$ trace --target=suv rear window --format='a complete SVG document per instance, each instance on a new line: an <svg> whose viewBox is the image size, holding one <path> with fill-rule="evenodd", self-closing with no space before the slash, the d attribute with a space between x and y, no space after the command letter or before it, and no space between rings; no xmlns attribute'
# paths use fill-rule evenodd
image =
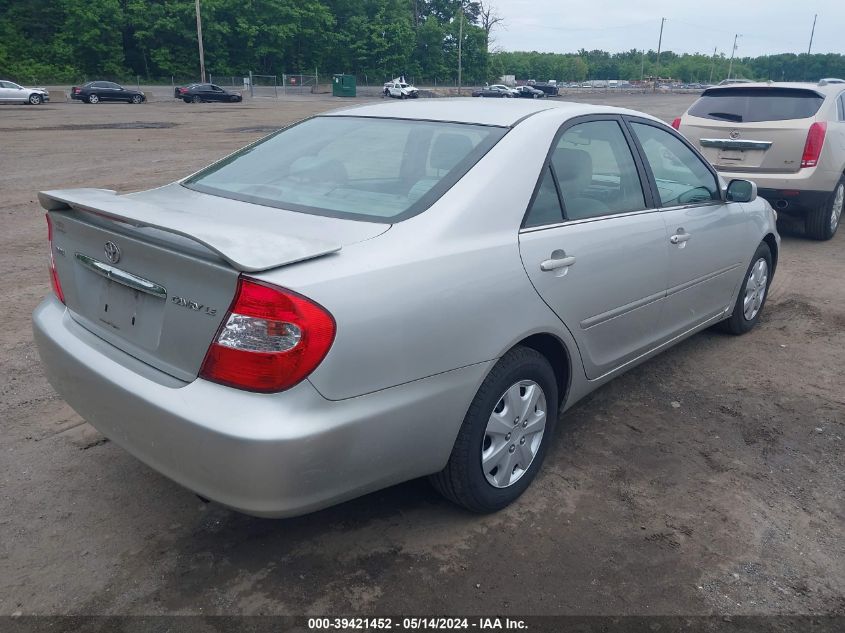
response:
<svg viewBox="0 0 845 633"><path fill-rule="evenodd" d="M703 118L741 123L801 119L814 116L824 101L823 97L811 90L784 88L758 88L739 87L735 88L712 89L705 91L700 99L693 104L689 111L690 115Z"/></svg>
<svg viewBox="0 0 845 633"><path fill-rule="evenodd" d="M382 222L396 222L425 210L466 173L508 130L500 127L429 121L341 116L318 116L280 131L207 168L183 182L184 186L209 194L280 208L335 217Z"/></svg>

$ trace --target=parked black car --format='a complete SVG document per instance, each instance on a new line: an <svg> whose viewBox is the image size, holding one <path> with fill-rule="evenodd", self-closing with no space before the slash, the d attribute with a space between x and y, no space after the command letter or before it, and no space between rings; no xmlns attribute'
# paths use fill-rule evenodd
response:
<svg viewBox="0 0 845 633"><path fill-rule="evenodd" d="M545 83L535 83L532 87L543 92L548 96L559 96L559 87L555 84L550 84L543 82Z"/></svg>
<svg viewBox="0 0 845 633"><path fill-rule="evenodd" d="M186 103L215 102L242 102L242 94L228 91L214 84L201 84L197 83L182 87L176 87L174 93L174 98L181 99Z"/></svg>
<svg viewBox="0 0 845 633"><path fill-rule="evenodd" d="M518 97L523 98L542 98L546 96L546 93L541 90L535 88L530 86L525 85L515 88L518 93Z"/></svg>
<svg viewBox="0 0 845 633"><path fill-rule="evenodd" d="M125 88L116 83L107 81L91 81L80 87L72 86L71 93L71 98L75 100L80 100L86 103L95 104L100 102L121 101L135 104L139 104L145 101L144 93L138 90Z"/></svg>

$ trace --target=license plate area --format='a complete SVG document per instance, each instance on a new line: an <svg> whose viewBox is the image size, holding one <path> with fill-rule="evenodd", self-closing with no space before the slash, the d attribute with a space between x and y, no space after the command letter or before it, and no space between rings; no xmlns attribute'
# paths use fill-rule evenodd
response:
<svg viewBox="0 0 845 633"><path fill-rule="evenodd" d="M737 163L743 162L746 159L745 150L739 149L720 149L718 157L720 162Z"/></svg>
<svg viewBox="0 0 845 633"><path fill-rule="evenodd" d="M159 344L166 304L165 299L129 287L121 283L104 277L82 266L77 266L77 285L80 303L78 309L81 315L105 328L115 335L144 349L155 350Z"/></svg>

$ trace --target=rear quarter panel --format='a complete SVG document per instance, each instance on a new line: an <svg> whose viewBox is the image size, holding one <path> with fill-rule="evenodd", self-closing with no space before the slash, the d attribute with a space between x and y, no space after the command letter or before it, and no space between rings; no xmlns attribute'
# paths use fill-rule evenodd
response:
<svg viewBox="0 0 845 633"><path fill-rule="evenodd" d="M513 129L457 184L424 213L397 224L377 238L347 247L338 253L262 274L264 279L299 292L319 302L332 313L337 323L337 337L327 357L309 378L324 397L335 400L364 394L473 364L495 359L524 337L539 332L550 332L565 342L574 359L578 355L567 329L536 293L523 268L518 245L518 230L554 132L564 118L537 114Z"/></svg>

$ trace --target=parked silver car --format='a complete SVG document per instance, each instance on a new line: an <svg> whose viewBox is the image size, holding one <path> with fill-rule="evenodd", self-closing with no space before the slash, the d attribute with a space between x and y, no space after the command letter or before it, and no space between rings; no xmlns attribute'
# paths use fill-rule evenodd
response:
<svg viewBox="0 0 845 633"><path fill-rule="evenodd" d="M8 80L0 80L0 103L9 103L38 105L49 101L49 94L47 90L43 88L26 88Z"/></svg>
<svg viewBox="0 0 845 633"><path fill-rule="evenodd" d="M494 511L517 499L537 474L560 413L615 376L699 330L718 323L735 334L751 329L761 314L779 254L774 212L747 180L724 183L697 151L672 128L647 115L611 107L529 100L438 100L356 107L324 114L282 130L175 184L130 195L86 188L39 193L47 212L54 292L34 312L34 335L50 381L69 404L100 431L157 470L204 496L253 515L290 517L426 474L445 496L474 511Z"/></svg>

